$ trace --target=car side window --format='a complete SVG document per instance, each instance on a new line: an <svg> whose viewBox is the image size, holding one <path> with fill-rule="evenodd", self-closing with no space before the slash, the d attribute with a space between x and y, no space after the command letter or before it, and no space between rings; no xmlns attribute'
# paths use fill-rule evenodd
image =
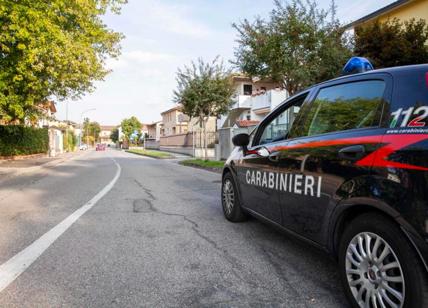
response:
<svg viewBox="0 0 428 308"><path fill-rule="evenodd" d="M425 70L417 71L412 70L412 71L400 73L396 78L396 81L394 85L394 96L392 109L388 118L388 123L390 128L409 127L417 127L419 128L428 126L428 74Z"/></svg>
<svg viewBox="0 0 428 308"><path fill-rule="evenodd" d="M368 80L366 81L359 81L322 88L312 103L307 116L304 122L302 132L309 136L338 131L377 126L380 122L383 102L383 97L386 86L384 80Z"/></svg>
<svg viewBox="0 0 428 308"><path fill-rule="evenodd" d="M294 121L296 118L300 110L300 107L307 95L307 93L293 100L295 101L285 109L281 111L272 119L261 127L262 131L257 132L254 145L260 145L273 142L281 141L286 139Z"/></svg>

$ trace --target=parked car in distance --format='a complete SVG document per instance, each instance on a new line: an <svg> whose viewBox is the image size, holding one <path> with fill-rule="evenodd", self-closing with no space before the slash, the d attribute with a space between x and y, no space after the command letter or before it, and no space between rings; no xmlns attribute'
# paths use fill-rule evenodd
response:
<svg viewBox="0 0 428 308"><path fill-rule="evenodd" d="M428 64L381 69L342 77L327 81L295 94L270 113L251 134L234 135L233 141L236 147L225 164L222 179L222 204L225 217L232 222L244 221L248 215L252 215L329 252L337 259L344 291L353 307L428 307Z"/></svg>
<svg viewBox="0 0 428 308"><path fill-rule="evenodd" d="M85 144L81 144L79 148L81 150L87 150L88 148L89 147Z"/></svg>
<svg viewBox="0 0 428 308"><path fill-rule="evenodd" d="M106 145L104 144L97 144L96 147L96 151L105 151L106 147Z"/></svg>

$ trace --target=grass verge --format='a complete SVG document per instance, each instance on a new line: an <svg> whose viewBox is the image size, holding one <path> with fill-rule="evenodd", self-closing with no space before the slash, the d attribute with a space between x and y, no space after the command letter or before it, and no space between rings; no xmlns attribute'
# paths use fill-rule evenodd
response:
<svg viewBox="0 0 428 308"><path fill-rule="evenodd" d="M223 161L208 160L196 159L191 159L187 160L184 160L180 162L180 164L193 167L200 168L212 171L221 172L225 162Z"/></svg>
<svg viewBox="0 0 428 308"><path fill-rule="evenodd" d="M155 150L134 149L133 149L129 149L131 150L127 150L126 152L139 155L146 156L154 158L163 159L174 158L174 156L169 153Z"/></svg>

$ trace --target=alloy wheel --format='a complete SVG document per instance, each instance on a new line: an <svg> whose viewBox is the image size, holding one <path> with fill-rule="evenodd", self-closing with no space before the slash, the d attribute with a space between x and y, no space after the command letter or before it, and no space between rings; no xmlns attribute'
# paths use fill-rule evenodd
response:
<svg viewBox="0 0 428 308"><path fill-rule="evenodd" d="M223 184L223 205L227 215L230 215L232 211L234 205L235 199L234 188L232 182L228 179L226 179Z"/></svg>
<svg viewBox="0 0 428 308"><path fill-rule="evenodd" d="M349 286L356 301L360 307L370 307L374 308L381 307L403 307L405 298L405 284L403 272L399 261L391 246L379 235L369 232L363 232L356 235L349 243L346 253L345 269Z"/></svg>

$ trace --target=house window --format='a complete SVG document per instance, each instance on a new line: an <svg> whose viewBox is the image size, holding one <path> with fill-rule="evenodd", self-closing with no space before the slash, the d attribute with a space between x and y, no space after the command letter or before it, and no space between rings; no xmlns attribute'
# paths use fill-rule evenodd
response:
<svg viewBox="0 0 428 308"><path fill-rule="evenodd" d="M250 84L245 84L243 85L244 95L251 95L252 93L252 85Z"/></svg>

